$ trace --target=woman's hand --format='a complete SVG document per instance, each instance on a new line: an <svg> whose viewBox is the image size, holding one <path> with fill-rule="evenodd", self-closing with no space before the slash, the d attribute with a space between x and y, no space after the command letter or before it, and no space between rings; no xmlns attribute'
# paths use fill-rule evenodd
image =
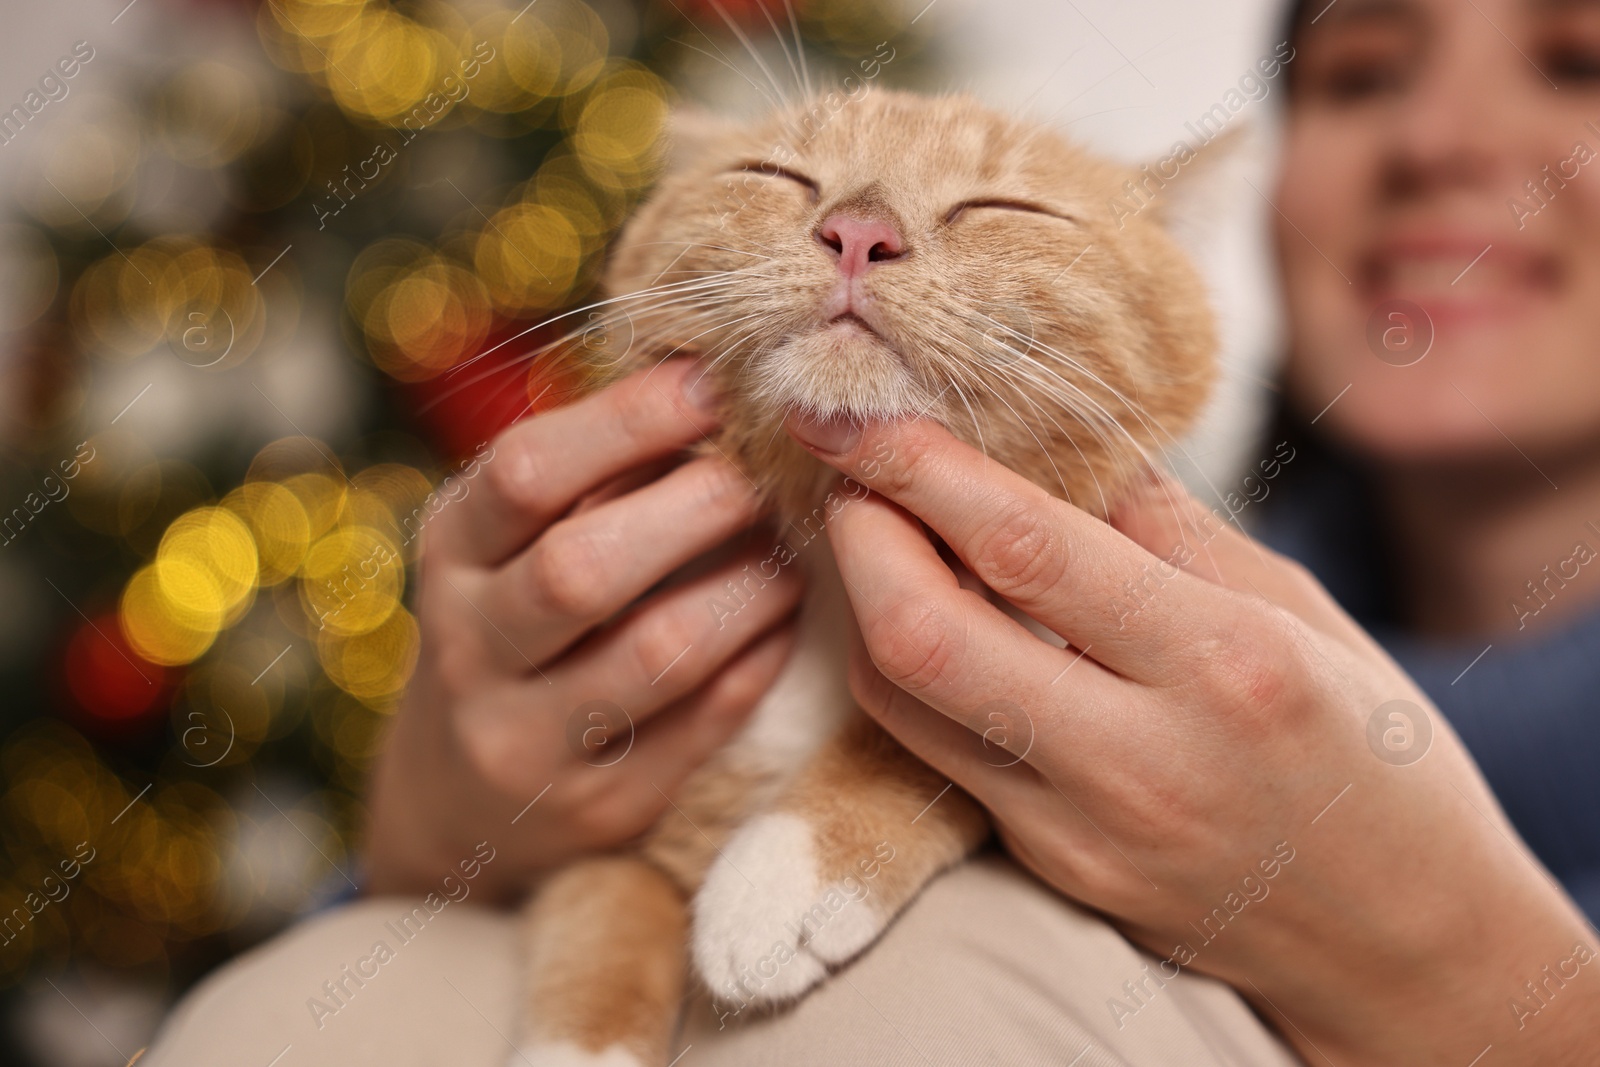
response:
<svg viewBox="0 0 1600 1067"><path fill-rule="evenodd" d="M793 567L747 609L719 619L706 604L759 553L726 544L756 523L759 505L749 480L720 458L674 459L716 425L714 412L689 394L700 375L689 360L676 360L504 432L466 495L442 510L427 531L420 580L421 659L375 774L367 865L373 892L427 891L485 842L495 851L472 887L494 901L525 890L534 875L586 851L616 846L649 828L683 779L732 735L777 675L792 640L787 623L801 596ZM677 580L644 597L674 571Z"/></svg>
<svg viewBox="0 0 1600 1067"><path fill-rule="evenodd" d="M909 748L987 805L1013 855L1052 885L1108 915L1163 962L1105 994L1118 1026L1137 1026L1137 1013L1185 965L1230 981L1313 1063L1469 1064L1492 1044L1492 1063L1576 1063L1598 1054L1600 966L1591 929L1517 838L1455 735L1426 697L1304 571L1231 530L1169 482L1151 488L1107 525L1054 498L925 421L864 427L793 422L789 430L818 456L875 491L833 518L829 533L866 643L852 668L852 687L865 708ZM956 576L919 524L924 521L982 583L1070 644L1064 649L1043 642Z"/></svg>

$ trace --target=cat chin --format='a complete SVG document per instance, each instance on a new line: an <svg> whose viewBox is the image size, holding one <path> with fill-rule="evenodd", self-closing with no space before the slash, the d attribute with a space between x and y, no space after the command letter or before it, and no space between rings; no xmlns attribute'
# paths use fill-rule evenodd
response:
<svg viewBox="0 0 1600 1067"><path fill-rule="evenodd" d="M902 357L877 338L858 330L832 327L788 340L753 361L748 370L755 399L770 410L799 412L820 417L848 416L857 419L891 419L927 409L931 398L913 375Z"/></svg>

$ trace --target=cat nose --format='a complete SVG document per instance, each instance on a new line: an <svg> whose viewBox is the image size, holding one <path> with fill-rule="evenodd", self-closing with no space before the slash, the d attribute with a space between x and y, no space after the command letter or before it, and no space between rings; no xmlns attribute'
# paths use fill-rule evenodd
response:
<svg viewBox="0 0 1600 1067"><path fill-rule="evenodd" d="M883 221L860 218L844 214L835 214L824 221L817 233L817 239L837 256L840 272L848 278L859 277L876 263L895 260L904 257L905 249L902 237L893 226Z"/></svg>

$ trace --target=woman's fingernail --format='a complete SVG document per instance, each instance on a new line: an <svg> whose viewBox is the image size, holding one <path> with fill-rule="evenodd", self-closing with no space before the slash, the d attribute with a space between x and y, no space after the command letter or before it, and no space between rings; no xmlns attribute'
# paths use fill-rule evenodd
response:
<svg viewBox="0 0 1600 1067"><path fill-rule="evenodd" d="M683 386L685 399L691 405L705 412L716 412L721 407L722 393L704 365L695 362L686 373Z"/></svg>
<svg viewBox="0 0 1600 1067"><path fill-rule="evenodd" d="M848 451L856 445L861 435L861 426L844 416L821 419L800 415L789 419L788 430L802 443L818 451L834 454L840 454Z"/></svg>

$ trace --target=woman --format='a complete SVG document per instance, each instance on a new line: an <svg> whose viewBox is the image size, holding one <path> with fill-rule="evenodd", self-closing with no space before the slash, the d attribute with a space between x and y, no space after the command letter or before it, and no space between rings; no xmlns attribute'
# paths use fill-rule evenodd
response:
<svg viewBox="0 0 1600 1067"><path fill-rule="evenodd" d="M1051 499L928 424L789 426L822 459L861 478L857 456L880 457L869 500L841 512L829 532L864 634L851 681L864 707L905 744L989 806L1010 854L1048 886L1104 915L1129 941L995 861L970 864L934 884L880 946L789 1014L719 1033L720 1019L691 1010L686 1063L1003 1062L1290 1062L1244 1001L1305 1061L1335 1063L1583 1063L1600 1055L1600 990L1594 933L1540 858L1595 910L1595 727L1579 712L1594 681L1600 578L1577 543L1599 547L1600 410L1599 185L1571 163L1600 113L1600 3L1533 0L1319 0L1295 15L1289 137L1275 206L1293 340L1283 415L1294 439L1265 446L1277 480L1268 534L1303 557L1413 672L1415 683L1303 568L1255 545L1164 485L1103 524ZM424 657L375 783L369 875L374 892L423 893L488 840L494 860L473 866L478 898L511 900L540 869L627 840L651 824L680 780L733 732L784 661L793 588L761 598L719 630L692 610L746 561L714 556L705 576L634 602L665 576L758 520L740 477L714 459L660 467L711 424L672 364L646 389L631 381L508 432L484 488L441 517L423 574ZM454 1062L503 1060L511 993L471 975L507 966L506 920L464 914L432 944L400 956L412 978L342 979L340 948L294 964L310 940L356 944L334 920L210 984L186 1006L151 1059L157 1066L202 1060L208 1018L266 1035L287 1033L259 991L328 978L337 1008L314 1017L317 1038L282 1037L312 1063L340 1048L417 1050L439 1033L477 1045ZM575 760L564 741L567 709L605 685L646 719L627 762L600 769ZM980 578L1087 652L1071 669L960 587L917 521L935 530ZM999 696L1032 710L1037 743L1023 766L985 763L971 710ZM629 672L637 646L665 627L693 647L663 688ZM1109 611L1127 581L1161 559L1181 567L1130 613ZM620 612L599 637L566 657L545 654ZM1483 763L1517 820L1506 820L1471 756ZM428 958L447 937L470 949Z"/></svg>

